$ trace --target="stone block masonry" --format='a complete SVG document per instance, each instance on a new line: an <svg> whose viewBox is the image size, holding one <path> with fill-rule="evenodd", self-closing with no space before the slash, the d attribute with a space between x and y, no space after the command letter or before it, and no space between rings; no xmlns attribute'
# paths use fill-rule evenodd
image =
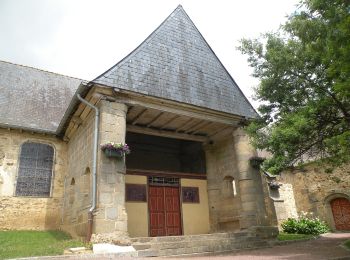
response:
<svg viewBox="0 0 350 260"><path fill-rule="evenodd" d="M48 135L27 133L14 130L0 129L0 229L13 229L34 230L59 229L61 222L62 201L64 186L64 178L67 166L67 144L56 138ZM20 151L21 145L27 141L33 142L37 142L51 145L55 150L54 156L53 173L51 185L51 193L50 197L44 198L15 196L16 179L18 170Z"/></svg>
<svg viewBox="0 0 350 260"><path fill-rule="evenodd" d="M337 198L350 198L350 164L345 164L336 168L315 162L305 166L303 170L291 170L282 172L280 176L276 179L283 184L279 191L282 201L276 210L277 216L280 223L287 218L299 215L303 212L311 213L314 216L326 221L333 230L335 229L334 221L330 204L331 200Z"/></svg>
<svg viewBox="0 0 350 260"><path fill-rule="evenodd" d="M109 158L99 149L98 160L98 164L97 183L98 187L96 216L94 221L93 234L99 234L98 239L103 241L103 234L106 234L106 237L111 235L120 239L127 236L127 215L125 207L125 158ZM101 144L109 142L125 143L126 127L126 118L127 106L123 104L104 101L99 102L100 114L100 127L99 131Z"/></svg>

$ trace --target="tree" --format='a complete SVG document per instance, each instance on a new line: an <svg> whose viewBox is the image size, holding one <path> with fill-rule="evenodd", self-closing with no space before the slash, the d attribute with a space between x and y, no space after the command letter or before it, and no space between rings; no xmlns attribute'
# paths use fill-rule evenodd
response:
<svg viewBox="0 0 350 260"><path fill-rule="evenodd" d="M239 48L243 54L247 54L249 65L254 68L253 76L259 78L260 83L256 90L256 97L261 103L259 110L261 117L251 122L247 129L256 148L267 150L273 154L272 158L265 161L263 166L267 171L276 174L288 167L293 166L301 162L307 157L324 160L338 165L350 161L350 0L302 0L300 5L278 32L265 34L261 39L243 39Z"/></svg>

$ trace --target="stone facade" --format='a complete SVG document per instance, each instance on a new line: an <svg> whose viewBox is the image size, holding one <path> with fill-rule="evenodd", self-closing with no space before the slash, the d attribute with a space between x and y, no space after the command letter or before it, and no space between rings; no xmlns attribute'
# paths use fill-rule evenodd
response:
<svg viewBox="0 0 350 260"><path fill-rule="evenodd" d="M87 230L87 221L88 211L91 206L91 187L92 155L93 148L92 144L94 129L94 111L91 111L89 115L86 119L79 127L70 140L68 146L68 169L64 209L64 229L74 235L85 237ZM117 160L106 157L99 148L98 152L97 173L97 205L94 218L93 233L99 234L116 232L127 234L127 221L125 207L125 167L124 160ZM98 104L100 111L99 140L100 144L108 142L125 143L125 120L126 106L123 104L102 101Z"/></svg>
<svg viewBox="0 0 350 260"><path fill-rule="evenodd" d="M99 137L98 144L104 144L108 142L125 143L127 131L135 134L157 136L153 138L143 138L154 143L139 143L134 147L139 151L130 157L130 164L142 170L148 170L148 175L155 179L166 175L162 182L154 182L157 186L176 185L197 188L201 202L194 200L196 195L171 216L165 206L177 208L182 196L178 189L167 203L160 202L162 211L155 221L156 229L165 227L164 223L171 223L166 228L179 230L181 225L182 232L152 233L157 235L192 234L247 229L259 236L275 236L274 227L263 229L268 225L273 225L270 202L263 199L268 195L258 171L250 166L249 159L256 154L243 130L236 127L243 118L253 118L257 116L255 111L182 8L180 5L137 50L98 78L86 84L76 79L56 79L54 85L44 78L45 73L34 69L26 70L30 75L19 73L14 79L12 71L7 78L0 78L0 88L4 83L14 100L21 100L24 91L15 91L12 85L21 82L27 92L33 92L27 79L32 79L43 88L20 107L16 107L20 120L13 125L11 120L0 121L0 125L39 133L33 134L26 132L0 129L0 227L8 229L14 228L31 229L62 229L75 236L86 237L88 229L88 212L91 207L93 188L97 190L96 207L93 212L92 241L108 241L128 243L128 217L125 199L126 165L125 159L108 158L99 148L97 155L97 183L92 187L93 142L95 115L86 102L96 105L100 112L98 131ZM18 197L14 191L21 143L29 140L50 144L55 150L51 193L49 198ZM129 225L137 220L138 209L129 207L130 217ZM39 168L26 167L25 178L32 178ZM65 85L69 86L66 95L57 94ZM160 146L156 138L172 138L172 141L164 141ZM145 226L141 233L133 228L132 235L145 235ZM40 98L46 92L54 102ZM21 110L33 113L33 117L23 116ZM37 158L24 158L30 162L38 162ZM50 114L55 114L54 120L46 120ZM20 72L20 68L11 65L13 70ZM147 183L147 177L141 180Z"/></svg>
<svg viewBox="0 0 350 260"><path fill-rule="evenodd" d="M99 150L98 162L97 183L98 188L97 197L97 209L94 224L93 233L101 234L102 233L114 233L118 236L122 237L127 235L127 216L125 206L125 171L126 171L124 159L112 159L107 157ZM127 106L120 103L114 103L106 101L102 101L100 104L100 134L99 143L103 144L108 142L125 143L126 125L126 118Z"/></svg>
<svg viewBox="0 0 350 260"><path fill-rule="evenodd" d="M87 212L91 205L91 181L93 141L94 121L94 116L92 112L78 129L75 134L68 142L68 166L67 175L65 183L65 188L63 212L63 218L64 220L62 228L75 236L85 236L87 228Z"/></svg>
<svg viewBox="0 0 350 260"><path fill-rule="evenodd" d="M267 206L264 200L266 194L259 171L251 167L249 163L249 158L255 155L256 151L252 147L247 136L242 129L236 129L233 133L218 141L206 146L207 175L210 219L210 231L213 232L244 229L259 225L263 226L272 224L269 218L273 217L273 214L268 215L266 208Z"/></svg>
<svg viewBox="0 0 350 260"><path fill-rule="evenodd" d="M1 229L34 229L38 230L51 229L58 229L61 224L61 208L64 189L64 180L67 169L67 144L55 137L47 135L24 132L14 130L0 129L0 221L0 225ZM28 141L42 143L51 145L54 149L54 156L53 175L51 185L51 193L50 197L44 198L15 196L16 178L18 173L19 157L20 149L22 144Z"/></svg>
<svg viewBox="0 0 350 260"><path fill-rule="evenodd" d="M279 224L288 217L295 217L299 215L303 212L311 213L313 215L327 222L332 229L335 229L333 217L330 205L330 200L337 198L350 198L350 171L349 165L345 165L336 168L331 171L324 166L317 163L311 163L302 170L295 170L285 171L276 179L283 184L279 190L280 201L277 202L276 211L279 222Z"/></svg>

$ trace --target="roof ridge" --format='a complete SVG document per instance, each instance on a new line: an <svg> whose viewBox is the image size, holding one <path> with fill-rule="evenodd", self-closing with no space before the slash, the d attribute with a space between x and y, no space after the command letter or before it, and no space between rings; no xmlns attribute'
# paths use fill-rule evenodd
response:
<svg viewBox="0 0 350 260"><path fill-rule="evenodd" d="M34 67L27 65L20 64L7 61L1 60L0 61L0 62L9 64L17 66L21 66L21 67L33 69L39 71L48 73L69 78L75 79L83 81L87 81L86 80L79 78L75 77L62 74L55 72L50 71L39 68Z"/></svg>

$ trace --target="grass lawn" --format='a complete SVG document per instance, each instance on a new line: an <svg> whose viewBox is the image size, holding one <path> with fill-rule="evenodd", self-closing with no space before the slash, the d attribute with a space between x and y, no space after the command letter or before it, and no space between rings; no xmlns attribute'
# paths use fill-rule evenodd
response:
<svg viewBox="0 0 350 260"><path fill-rule="evenodd" d="M347 240L347 242L346 240L344 244L346 248L350 250L350 240Z"/></svg>
<svg viewBox="0 0 350 260"><path fill-rule="evenodd" d="M77 240L73 240L70 236L63 232L59 231L0 231L0 259L12 258L21 257L38 256L57 255L63 254L64 249L72 247L84 246L85 244L82 242Z"/></svg>
<svg viewBox="0 0 350 260"><path fill-rule="evenodd" d="M315 235L298 234L281 233L279 233L278 238L277 236L278 240L282 241L297 240L303 239L307 239L315 237Z"/></svg>

